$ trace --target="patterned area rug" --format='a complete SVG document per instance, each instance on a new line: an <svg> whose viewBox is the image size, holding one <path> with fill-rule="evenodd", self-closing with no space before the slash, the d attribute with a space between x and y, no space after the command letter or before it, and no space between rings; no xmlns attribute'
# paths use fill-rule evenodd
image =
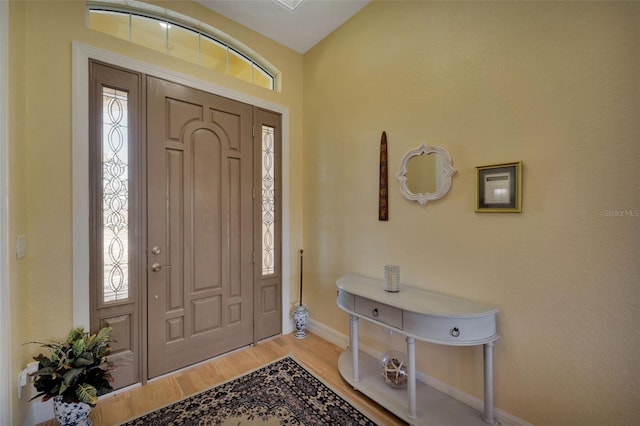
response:
<svg viewBox="0 0 640 426"><path fill-rule="evenodd" d="M252 424L269 425L376 425L372 421L333 391L289 356L250 373L128 422L125 426L144 425L246 425Z"/></svg>

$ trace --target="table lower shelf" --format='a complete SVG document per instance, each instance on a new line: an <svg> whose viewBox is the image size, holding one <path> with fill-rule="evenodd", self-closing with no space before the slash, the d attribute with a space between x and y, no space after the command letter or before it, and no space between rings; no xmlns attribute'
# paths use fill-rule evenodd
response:
<svg viewBox="0 0 640 426"><path fill-rule="evenodd" d="M447 426L486 425L482 418L482 413L467 405L421 382L416 382L417 418L409 418L407 414L408 408L408 391L404 389L395 389L386 384L382 375L380 361L365 353L359 351L359 371L360 381L356 383L353 379L353 355L350 349L346 349L339 357L339 370L343 378L354 388L372 399L404 421L413 425Z"/></svg>

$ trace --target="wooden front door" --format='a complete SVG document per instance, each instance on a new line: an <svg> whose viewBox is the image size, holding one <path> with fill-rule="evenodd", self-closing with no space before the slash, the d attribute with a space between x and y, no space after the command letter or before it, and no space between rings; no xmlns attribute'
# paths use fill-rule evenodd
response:
<svg viewBox="0 0 640 426"><path fill-rule="evenodd" d="M280 333L282 313L281 208L281 118L279 114L133 71L91 61L90 128L91 329L95 332L102 326L113 326L113 352L110 358L117 366L114 387L119 388L160 375Z"/></svg>
<svg viewBox="0 0 640 426"><path fill-rule="evenodd" d="M148 378L154 377L252 343L253 338L253 194L252 106L174 83L147 76L147 235Z"/></svg>

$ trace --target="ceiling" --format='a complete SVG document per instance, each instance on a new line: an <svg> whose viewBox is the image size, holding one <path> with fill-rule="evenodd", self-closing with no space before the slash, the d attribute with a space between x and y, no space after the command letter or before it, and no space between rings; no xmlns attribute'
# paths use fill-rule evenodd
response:
<svg viewBox="0 0 640 426"><path fill-rule="evenodd" d="M216 12L290 48L300 53L304 53L328 35L361 9L368 4L370 0L196 0L196 2Z"/></svg>

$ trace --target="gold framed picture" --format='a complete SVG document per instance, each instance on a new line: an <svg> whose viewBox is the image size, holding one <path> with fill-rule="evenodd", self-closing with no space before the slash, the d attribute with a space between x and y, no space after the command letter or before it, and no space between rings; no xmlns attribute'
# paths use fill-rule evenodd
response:
<svg viewBox="0 0 640 426"><path fill-rule="evenodd" d="M476 197L475 212L481 212L508 213L522 213L522 162L515 162L486 166L476 167Z"/></svg>

